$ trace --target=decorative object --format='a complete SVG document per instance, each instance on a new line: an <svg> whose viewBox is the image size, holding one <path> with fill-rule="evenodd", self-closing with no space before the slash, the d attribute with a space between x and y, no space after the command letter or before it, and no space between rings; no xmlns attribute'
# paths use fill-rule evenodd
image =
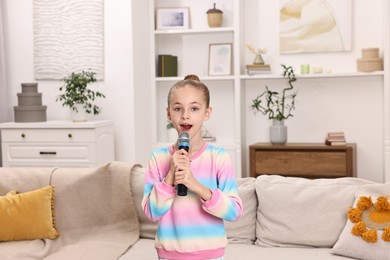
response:
<svg viewBox="0 0 390 260"><path fill-rule="evenodd" d="M301 74L309 74L310 72L310 64L302 64L301 67Z"/></svg>
<svg viewBox="0 0 390 260"><path fill-rule="evenodd" d="M383 59L379 57L379 48L363 48L362 51L362 58L357 60L357 69L359 72L363 72L382 71L383 69Z"/></svg>
<svg viewBox="0 0 390 260"><path fill-rule="evenodd" d="M205 126L202 126L201 133L202 139L207 142L214 142L216 141L216 137L212 136L212 135L207 129Z"/></svg>
<svg viewBox="0 0 390 260"><path fill-rule="evenodd" d="M156 29L158 30L175 29L189 29L189 8L187 7L182 7L180 8L158 8L156 14Z"/></svg>
<svg viewBox="0 0 390 260"><path fill-rule="evenodd" d="M213 9L209 9L207 12L208 22L209 27L213 27L212 28L216 27L220 27L222 23L223 17L223 13L221 10L217 9L216 10L216 5L214 2L213 7Z"/></svg>
<svg viewBox="0 0 390 260"><path fill-rule="evenodd" d="M310 0L311 1L287 0L280 0L280 31L279 35L280 39L280 53L284 54L293 53L328 52L350 51L352 44L351 30L352 26L352 0L338 1Z"/></svg>
<svg viewBox="0 0 390 260"><path fill-rule="evenodd" d="M85 68L89 68L96 72L96 78L100 80L104 78L104 11L103 0L83 0L73 1L52 0L49 2L45 0L33 0L34 53L34 73L36 79L62 79L72 71L79 71Z"/></svg>
<svg viewBox="0 0 390 260"><path fill-rule="evenodd" d="M82 112L84 111L88 114L92 114L97 115L101 113L101 108L94 103L96 98L105 98L105 95L100 92L89 89L88 86L91 83L96 82L95 72L89 71L83 71L79 73L73 72L67 76L64 80L64 85L59 88L62 93L58 95L56 101L61 101L63 106L67 106L73 111L78 112ZM76 117L73 121L86 121L86 118Z"/></svg>
<svg viewBox="0 0 390 260"><path fill-rule="evenodd" d="M208 69L209 73L207 73L211 76L227 75L231 75L232 71L232 44L230 43L222 43L220 44L210 44L209 47L209 64Z"/></svg>
<svg viewBox="0 0 390 260"><path fill-rule="evenodd" d="M377 260L385 260L389 259L390 251L390 215L389 196L387 192L383 194L379 193L375 194L367 192L356 193L354 204L349 209L347 213L348 218L344 227L337 241L330 252L334 254L360 259Z"/></svg>
<svg viewBox="0 0 390 260"><path fill-rule="evenodd" d="M254 54L256 55L254 60L253 63L255 65L263 65L264 63L264 61L261 55L266 53L266 49L264 48L259 48L255 47L251 44L246 44L247 48Z"/></svg>
<svg viewBox="0 0 390 260"><path fill-rule="evenodd" d="M18 101L18 106L14 106L14 122L41 122L46 121L46 114L47 106L42 106L42 93L38 93L38 83L22 83L22 93L17 93Z"/></svg>
<svg viewBox="0 0 390 260"><path fill-rule="evenodd" d="M374 243L378 241L378 235L377 230L382 230L383 232L380 238L386 242L390 242L390 195L386 197L382 195L378 197L375 203L372 201L371 196L361 196L358 201L356 208L354 207L350 208L348 212L348 218L354 225L351 230L352 234L356 236L360 236L363 240L369 243Z"/></svg>
<svg viewBox="0 0 390 260"><path fill-rule="evenodd" d="M170 121L168 121L167 125L166 125L168 141L171 142L175 142L178 138L178 133L176 129L174 127L172 122Z"/></svg>
<svg viewBox="0 0 390 260"><path fill-rule="evenodd" d="M288 77L288 84L289 86L283 89L281 94L275 91L271 91L266 85L266 90L256 97L252 102L251 108L256 112L260 112L263 114L268 116L268 119L271 119L275 121L283 121L293 116L291 112L295 107L295 98L298 92L293 92L290 94L288 94L289 91L293 91L294 87L292 83L296 81L296 79L293 68L290 66L281 65L284 69L283 73L283 77ZM283 144L281 140L285 140L287 143L287 128L284 128L284 122L280 122L277 126L271 126L270 130L270 134L271 142L277 144ZM280 137L281 134L285 134L285 137ZM273 139L277 137L279 139Z"/></svg>

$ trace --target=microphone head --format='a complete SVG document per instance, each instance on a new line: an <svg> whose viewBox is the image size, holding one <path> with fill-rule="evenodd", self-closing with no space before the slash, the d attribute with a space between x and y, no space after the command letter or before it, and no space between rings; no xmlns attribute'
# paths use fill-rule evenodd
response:
<svg viewBox="0 0 390 260"><path fill-rule="evenodd" d="M178 147L180 151L180 149L184 149L188 152L190 144L190 140L189 135L187 132L181 132L178 137Z"/></svg>

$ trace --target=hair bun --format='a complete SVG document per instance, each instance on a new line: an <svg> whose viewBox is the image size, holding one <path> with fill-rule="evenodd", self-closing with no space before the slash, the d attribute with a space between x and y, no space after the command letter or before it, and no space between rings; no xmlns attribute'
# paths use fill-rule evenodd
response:
<svg viewBox="0 0 390 260"><path fill-rule="evenodd" d="M188 74L190 75L185 76L184 80L191 80L200 81L199 77L197 75L193 74Z"/></svg>

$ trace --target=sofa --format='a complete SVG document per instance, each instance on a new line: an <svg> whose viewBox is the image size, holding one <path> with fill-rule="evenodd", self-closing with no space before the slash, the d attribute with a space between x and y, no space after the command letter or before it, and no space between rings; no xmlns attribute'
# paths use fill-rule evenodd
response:
<svg viewBox="0 0 390 260"><path fill-rule="evenodd" d="M141 207L145 170L141 165L114 161L95 168L0 168L0 203L10 191L17 190L22 195L46 186L54 187L53 209L53 226L60 236L53 238L35 238L11 240L1 240L2 234L0 229L0 259L101 259L146 260L158 259L153 245L157 225L146 218ZM238 190L244 206L243 216L237 222L225 222L226 230L229 243L225 251L225 260L248 259L349 259L353 258L382 260L390 258L390 242L382 240L381 236L385 231L377 229L378 239L374 242L366 242L362 236L352 235L351 230L354 224L348 217L348 211L355 206L360 196L368 196L374 200L380 195L390 195L390 183L379 183L357 178L320 179L312 180L274 175L265 175L255 178L241 178L237 180Z"/></svg>

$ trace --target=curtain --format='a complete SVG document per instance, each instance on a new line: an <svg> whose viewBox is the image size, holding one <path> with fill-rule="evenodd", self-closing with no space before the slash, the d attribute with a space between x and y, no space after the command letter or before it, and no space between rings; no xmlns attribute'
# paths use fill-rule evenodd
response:
<svg viewBox="0 0 390 260"><path fill-rule="evenodd" d="M4 35L5 37L4 28L4 16L3 9L4 1L0 1L0 122L5 122L9 120L10 118L8 111L9 111L7 98L8 94L6 82L6 67L5 46L5 42Z"/></svg>

